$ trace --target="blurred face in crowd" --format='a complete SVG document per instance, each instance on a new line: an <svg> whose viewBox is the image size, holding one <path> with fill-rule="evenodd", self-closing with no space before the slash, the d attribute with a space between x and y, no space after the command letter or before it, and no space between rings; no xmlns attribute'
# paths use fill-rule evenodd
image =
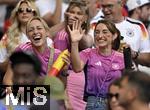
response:
<svg viewBox="0 0 150 110"><path fill-rule="evenodd" d="M121 1L119 0L101 0L101 4L103 15L104 13L105 18L111 21L113 21L119 17L117 16L121 14L122 6Z"/></svg>
<svg viewBox="0 0 150 110"><path fill-rule="evenodd" d="M95 42L96 47L101 48L106 47L110 47L111 49L112 45L113 40L118 36L114 36L113 38L113 35L110 31L105 24L101 23L100 23L96 26L94 34L95 38L94 36Z"/></svg>
<svg viewBox="0 0 150 110"><path fill-rule="evenodd" d="M123 107L120 106L118 101L119 93L119 87L116 85L111 85L109 89L108 97L109 101L109 103L111 110L124 110Z"/></svg>
<svg viewBox="0 0 150 110"><path fill-rule="evenodd" d="M150 4L147 4L145 5L140 8L141 12L140 15L140 19L143 21L148 21L150 16Z"/></svg>
<svg viewBox="0 0 150 110"><path fill-rule="evenodd" d="M130 86L129 86L128 82L128 78L126 77L121 81L119 91L119 96L118 100L120 105L124 107L126 107L130 105L131 102L132 104L132 100L133 101L135 97L135 93L133 92L134 90L134 88Z"/></svg>
<svg viewBox="0 0 150 110"><path fill-rule="evenodd" d="M66 12L67 19L67 23L70 25L72 25L74 21L78 20L82 22L86 21L85 11L82 10L79 6L74 5L70 6L69 10L67 11L69 12ZM68 14L67 15L67 13L68 13Z"/></svg>
<svg viewBox="0 0 150 110"><path fill-rule="evenodd" d="M46 41L47 32L44 26L44 25L40 20L36 19L32 19L29 24L27 28L27 34L32 43L35 47L43 47L43 45L47 44Z"/></svg>
<svg viewBox="0 0 150 110"><path fill-rule="evenodd" d="M22 3L21 4L17 11L18 16L18 20L22 23L27 23L27 22L30 18L34 16L34 10L30 7L29 7L27 3L24 2Z"/></svg>
<svg viewBox="0 0 150 110"><path fill-rule="evenodd" d="M13 83L16 85L29 85L34 84L35 79L36 81L37 76L35 71L34 70L33 64L25 63L19 63L21 64L16 64L13 69L13 71L15 75L13 77Z"/></svg>

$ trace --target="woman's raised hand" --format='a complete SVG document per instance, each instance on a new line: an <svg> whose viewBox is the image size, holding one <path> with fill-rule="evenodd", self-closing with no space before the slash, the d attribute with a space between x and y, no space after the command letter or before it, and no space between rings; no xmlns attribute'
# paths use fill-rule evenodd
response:
<svg viewBox="0 0 150 110"><path fill-rule="evenodd" d="M68 27L67 25L70 35L71 41L72 43L79 42L82 38L85 32L86 31L82 29L81 25L82 25L81 21L77 20L75 22L74 20L72 27L68 25Z"/></svg>

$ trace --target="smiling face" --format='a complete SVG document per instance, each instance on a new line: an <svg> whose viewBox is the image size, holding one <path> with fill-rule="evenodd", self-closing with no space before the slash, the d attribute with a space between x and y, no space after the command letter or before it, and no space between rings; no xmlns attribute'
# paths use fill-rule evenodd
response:
<svg viewBox="0 0 150 110"><path fill-rule="evenodd" d="M34 16L34 10L30 7L29 6L27 3L24 2L22 3L21 4L18 10L17 9L18 20L19 20L21 24L23 24L27 23L27 20L28 22L30 18Z"/></svg>
<svg viewBox="0 0 150 110"><path fill-rule="evenodd" d="M100 23L96 26L95 30L94 35L95 33L95 39L94 37L95 41L95 44L98 48L109 47L111 48L112 46L113 36L111 32L109 30L105 24L101 23Z"/></svg>
<svg viewBox="0 0 150 110"><path fill-rule="evenodd" d="M120 0L101 0L102 11L106 19L110 20L111 21L115 21L113 20L118 19L119 15L123 14L121 13L122 7L121 2L118 1Z"/></svg>
<svg viewBox="0 0 150 110"><path fill-rule="evenodd" d="M43 23L38 19L32 19L31 21L27 26L27 34L32 43L35 47L41 47L46 44L47 44L46 41L47 32L45 28Z"/></svg>

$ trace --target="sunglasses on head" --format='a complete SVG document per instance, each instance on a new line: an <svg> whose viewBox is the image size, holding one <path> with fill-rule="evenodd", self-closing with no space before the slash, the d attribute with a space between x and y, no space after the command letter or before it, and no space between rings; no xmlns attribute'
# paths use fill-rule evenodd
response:
<svg viewBox="0 0 150 110"><path fill-rule="evenodd" d="M112 99L114 96L117 100L119 96L119 94L118 93L114 94L112 93L108 93L107 95L108 99Z"/></svg>
<svg viewBox="0 0 150 110"><path fill-rule="evenodd" d="M23 13L25 11L28 13L34 12L34 9L28 8L22 9L24 8L19 8L17 12L19 13Z"/></svg>

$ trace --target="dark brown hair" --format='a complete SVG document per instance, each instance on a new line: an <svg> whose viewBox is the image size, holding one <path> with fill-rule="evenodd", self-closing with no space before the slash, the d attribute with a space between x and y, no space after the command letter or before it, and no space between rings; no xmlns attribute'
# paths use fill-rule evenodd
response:
<svg viewBox="0 0 150 110"><path fill-rule="evenodd" d="M98 24L103 23L101 24L105 24L109 31L113 34L117 34L117 38L113 41L112 48L112 49L117 50L119 49L120 43L120 37L121 39L120 31L116 28L115 24L107 20L99 20L96 25L94 31L94 37L95 35L95 30Z"/></svg>

